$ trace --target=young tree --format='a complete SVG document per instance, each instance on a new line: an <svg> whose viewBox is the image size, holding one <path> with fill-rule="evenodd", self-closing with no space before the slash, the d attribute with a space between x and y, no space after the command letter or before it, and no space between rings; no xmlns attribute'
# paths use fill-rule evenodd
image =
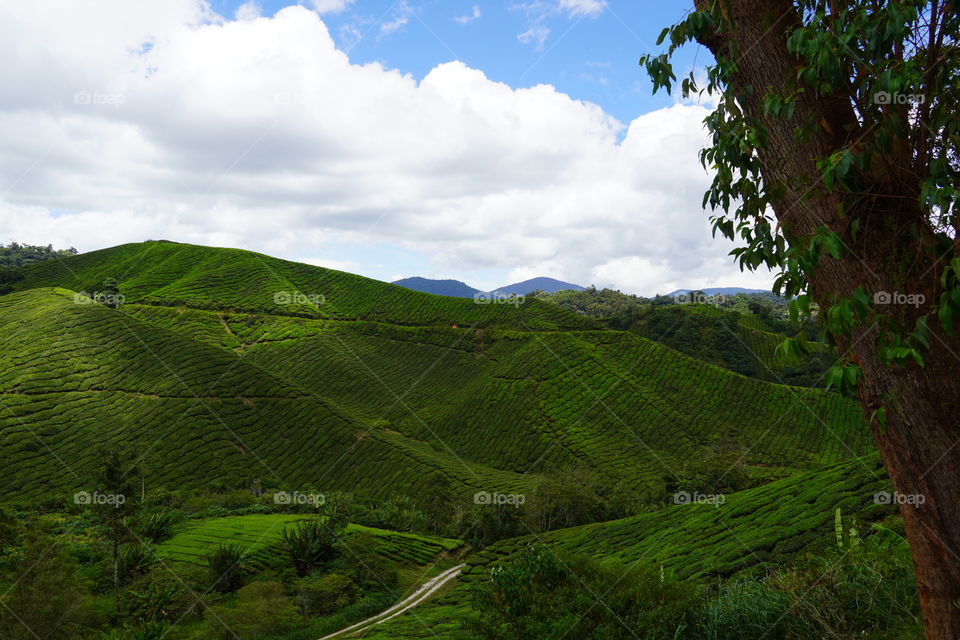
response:
<svg viewBox="0 0 960 640"><path fill-rule="evenodd" d="M137 511L137 490L138 472L133 454L127 450L106 449L101 451L102 465L97 476L97 499L92 502L101 528L110 542L113 573L114 597L116 608L119 612L120 570L120 545L133 537L131 518Z"/></svg>
<svg viewBox="0 0 960 640"><path fill-rule="evenodd" d="M792 298L792 317L808 317L815 302L824 332L843 356L828 378L832 386L856 390L897 493L924 495L925 504L901 506L915 564L927 639L960 638L960 492L955 491L960 472L957 411L960 406L959 343L955 321L960 314L960 221L956 218L960 172L960 82L959 17L953 0L694 0L696 11L662 34L671 42L668 54L642 58L656 89L674 84L669 55L682 44L695 40L711 50L716 61L708 70L708 91L717 97L717 106L704 121L713 140L700 159L715 175L704 201L716 211L713 228L741 245L733 251L743 269L765 265L780 271L774 288ZM700 91L692 74L681 83L685 95ZM784 345L789 352L803 348L803 339Z"/></svg>

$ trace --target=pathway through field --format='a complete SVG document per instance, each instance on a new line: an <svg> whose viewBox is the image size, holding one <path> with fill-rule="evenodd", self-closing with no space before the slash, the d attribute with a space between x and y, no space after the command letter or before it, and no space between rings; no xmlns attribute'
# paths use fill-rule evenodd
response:
<svg viewBox="0 0 960 640"><path fill-rule="evenodd" d="M459 575L465 565L461 564L447 570L425 582L412 594L400 602L372 617L322 638L319 640L328 640L350 634L362 632L375 625L386 621L429 599L432 594Z"/></svg>

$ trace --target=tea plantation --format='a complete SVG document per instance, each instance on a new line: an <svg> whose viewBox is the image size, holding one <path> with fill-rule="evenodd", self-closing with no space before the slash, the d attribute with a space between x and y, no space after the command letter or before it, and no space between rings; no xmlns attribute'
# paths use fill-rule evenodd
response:
<svg viewBox="0 0 960 640"><path fill-rule="evenodd" d="M363 532L377 539L377 554L396 567L422 567L472 550L456 537L482 548L467 557L463 575L432 599L366 633L368 638L464 638L458 620L469 607L469 586L533 541L619 568L646 562L686 580L756 575L830 543L835 512L866 523L891 515L892 507L873 504L873 494L888 487L859 406L834 392L774 383L734 373L631 331L613 331L594 320L541 300L478 301L429 295L349 274L242 251L151 241L30 264L12 294L0 295L0 456L4 461L0 501L19 515L41 507L67 536L99 526L95 516L73 504L74 492L93 491L109 451L132 450L145 514L172 513L182 520L153 548L163 564L204 572L209 557L223 544L238 545L249 568L287 583L261 589L326 594L318 584L293 581L290 567L270 573L285 557L280 534L308 516L283 511L266 498L271 490L338 493L352 511L347 537ZM327 633L368 617L396 601L357 580L349 610L303 617ZM729 481L728 474L738 478L719 503L671 504L684 483ZM772 335L743 317L734 331L762 361L776 367ZM527 511L479 503L477 493L531 497ZM242 595L223 595L218 611L242 616ZM101 304L82 293L113 290L120 305ZM694 307L665 312L682 318L722 312ZM190 624L205 630L213 622L194 610ZM692 462L717 459L718 469L691 470ZM401 578L405 589L417 585L412 573Z"/></svg>

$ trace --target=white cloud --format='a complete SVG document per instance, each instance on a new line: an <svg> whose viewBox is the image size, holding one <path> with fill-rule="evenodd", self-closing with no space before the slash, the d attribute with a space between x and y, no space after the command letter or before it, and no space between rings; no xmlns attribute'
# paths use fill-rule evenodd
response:
<svg viewBox="0 0 960 640"><path fill-rule="evenodd" d="M684 103L643 115L625 127L595 105L575 100L546 84L516 90L456 61L435 67L422 81L375 63L355 65L335 45L319 15L303 7L288 7L269 18L226 22L195 1L175 0L163 3L104 0L89 6L66 2L8 3L0 7L0 57L6 61L0 102L0 239L93 249L152 238L247 248L282 257L334 255L342 266L355 254L359 272L370 266L349 247L391 247L429 262L429 271L481 283L511 271L651 293L679 287L756 283L766 278L742 276L727 255L730 243L713 239L699 201L709 181L697 159L707 107ZM87 92L87 103L74 103L78 92Z"/></svg>
<svg viewBox="0 0 960 640"><path fill-rule="evenodd" d="M607 4L605 0L559 0L558 7L559 10L566 13L571 16L594 16L600 14L605 8Z"/></svg>
<svg viewBox="0 0 960 640"><path fill-rule="evenodd" d="M479 5L473 5L471 14L455 17L454 21L461 24L466 24L475 21L481 17L481 9Z"/></svg>
<svg viewBox="0 0 960 640"><path fill-rule="evenodd" d="M525 44L536 43L536 50L542 50L545 42L549 36L551 29L540 24L534 24L528 30L517 35L519 41Z"/></svg>
<svg viewBox="0 0 960 640"><path fill-rule="evenodd" d="M570 19L582 19L586 17L596 17L607 7L606 0L533 0L529 2L513 5L511 9L524 11L528 18L527 29L518 35L518 39L525 44L534 43L537 50L542 50L552 30L544 24L550 19L559 16L565 16Z"/></svg>
<svg viewBox="0 0 960 640"><path fill-rule="evenodd" d="M355 0L308 0L313 10L320 14L335 13L339 13L345 10L348 5L352 4Z"/></svg>
<svg viewBox="0 0 960 640"><path fill-rule="evenodd" d="M407 1L401 1L394 11L391 19L380 24L380 32L384 35L388 35L397 31L409 23L409 19L413 15L414 9L408 5Z"/></svg>
<svg viewBox="0 0 960 640"><path fill-rule="evenodd" d="M244 3L237 8L234 15L236 20L242 21L255 19L261 17L261 8L255 1L251 0Z"/></svg>

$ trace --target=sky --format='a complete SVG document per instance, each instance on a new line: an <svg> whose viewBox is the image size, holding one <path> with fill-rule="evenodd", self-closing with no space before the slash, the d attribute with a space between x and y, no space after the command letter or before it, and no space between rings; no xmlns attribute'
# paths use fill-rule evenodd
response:
<svg viewBox="0 0 960 640"><path fill-rule="evenodd" d="M539 275L645 295L721 285L769 288L770 273L742 273L728 255L734 244L713 236L700 200L711 179L696 155L707 142L702 121L712 107L708 98L689 102L663 93L654 96L637 58L662 49L654 46L661 29L682 17L693 2L648 0L321 0L241 2L237 0L97 0L37 0L0 5L0 205L0 242L18 241L87 251L150 238L242 248L389 281L410 276L458 279L483 290ZM704 48L688 45L674 60L679 75L711 63Z"/></svg>

